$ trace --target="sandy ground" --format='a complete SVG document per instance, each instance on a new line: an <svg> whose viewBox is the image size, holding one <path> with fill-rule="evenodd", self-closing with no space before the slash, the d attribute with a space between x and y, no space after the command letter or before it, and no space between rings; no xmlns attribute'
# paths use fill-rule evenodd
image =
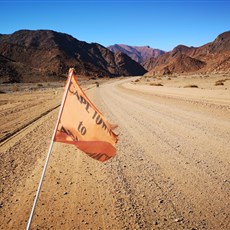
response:
<svg viewBox="0 0 230 230"><path fill-rule="evenodd" d="M94 87L85 92L112 123L117 123L120 134L116 157L105 163L101 163L80 152L73 146L55 143L32 224L32 229L176 229L230 229L230 180L229 176L230 168L230 96L229 81L225 80L224 85L214 86L216 76L208 78L198 76L189 81L183 77L169 80L165 78L163 86L148 85L157 79L122 79L105 83L98 88ZM1 153L0 163L1 167L0 178L0 229L25 229L46 156L50 141L57 117L58 109L54 107L60 102L63 89L48 89L41 91L21 93L1 94L1 137L14 130L11 126L24 128L0 143ZM184 88L184 84L198 84L199 88ZM28 121L27 114L37 119ZM21 122L21 126L16 125Z"/></svg>

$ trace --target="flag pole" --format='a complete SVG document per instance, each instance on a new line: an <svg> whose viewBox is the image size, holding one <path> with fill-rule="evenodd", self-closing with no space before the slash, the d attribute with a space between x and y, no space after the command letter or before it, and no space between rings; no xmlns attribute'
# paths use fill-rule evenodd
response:
<svg viewBox="0 0 230 230"><path fill-rule="evenodd" d="M74 70L72 67L69 71L68 78L68 79L63 97L57 121L52 137L46 160L43 170L38 187L34 201L32 209L30 215L27 225L26 230L30 230L30 228L35 210L38 199L41 189L44 178L48 164L52 150L55 136L58 128L59 123L62 113L64 105L68 91L71 80Z"/></svg>

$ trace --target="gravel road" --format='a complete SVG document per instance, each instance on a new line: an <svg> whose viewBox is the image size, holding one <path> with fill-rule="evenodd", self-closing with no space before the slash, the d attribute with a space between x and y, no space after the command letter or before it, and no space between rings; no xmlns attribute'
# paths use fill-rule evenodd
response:
<svg viewBox="0 0 230 230"><path fill-rule="evenodd" d="M142 85L132 83L130 79L112 81L104 84L97 88L92 88L86 93L110 122L118 124L119 141L117 145L117 155L106 163L102 163L92 159L72 146L59 143L55 143L32 225L32 229L145 229L230 229L230 180L229 176L230 168L230 97L229 90L215 91L202 89L172 88ZM54 109L15 137L8 143L1 146L1 172L0 229L25 229L42 169L57 116L58 110Z"/></svg>

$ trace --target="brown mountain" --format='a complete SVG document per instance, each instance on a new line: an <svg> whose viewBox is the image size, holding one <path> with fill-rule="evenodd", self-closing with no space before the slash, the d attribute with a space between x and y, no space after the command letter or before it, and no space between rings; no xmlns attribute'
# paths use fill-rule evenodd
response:
<svg viewBox="0 0 230 230"><path fill-rule="evenodd" d="M106 48L99 44L95 43L90 44L76 39L70 35L48 30L38 30L34 31L30 30L21 30L9 35L0 35L0 82L33 82L57 80L63 77L65 77L69 67L75 67L77 74L87 76L101 77L106 76L114 77L122 75L124 76L133 75L142 75L147 72L142 66L124 54L115 54Z"/></svg>
<svg viewBox="0 0 230 230"><path fill-rule="evenodd" d="M116 44L108 47L107 48L113 52L115 53L117 52L121 52L126 54L134 60L139 63L142 63L148 60L153 57L154 58L155 58L165 53L164 51L158 49L154 49L148 46L130 46L122 44Z"/></svg>
<svg viewBox="0 0 230 230"><path fill-rule="evenodd" d="M230 31L228 31L219 35L214 41L199 47L189 47L182 45L177 46L173 50L162 55L157 58L152 58L148 61L146 61L143 65L148 71L149 69L148 75L164 74L183 73L205 73L230 72Z"/></svg>

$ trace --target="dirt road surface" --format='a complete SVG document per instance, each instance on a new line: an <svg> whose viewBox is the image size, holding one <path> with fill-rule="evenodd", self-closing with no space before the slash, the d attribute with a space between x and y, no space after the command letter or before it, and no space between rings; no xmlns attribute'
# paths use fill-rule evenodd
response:
<svg viewBox="0 0 230 230"><path fill-rule="evenodd" d="M77 150L74 146L55 143L32 224L31 229L108 229L112 230L127 229L225 229L230 229L230 122L230 96L229 89L217 90L150 86L130 83L134 78L109 82L86 91L89 97L102 112L109 121L120 125L117 130L120 134L117 146L117 156L105 163L100 163ZM48 107L54 109L46 114L41 108L30 112L41 116L12 137L7 141L1 143L0 206L0 229L25 229L32 206L34 198L59 110L54 108L60 100L61 92L52 94L52 99L49 91L42 96L47 97ZM21 122L28 122L21 114ZM1 127L5 127L4 120L1 120Z"/></svg>

